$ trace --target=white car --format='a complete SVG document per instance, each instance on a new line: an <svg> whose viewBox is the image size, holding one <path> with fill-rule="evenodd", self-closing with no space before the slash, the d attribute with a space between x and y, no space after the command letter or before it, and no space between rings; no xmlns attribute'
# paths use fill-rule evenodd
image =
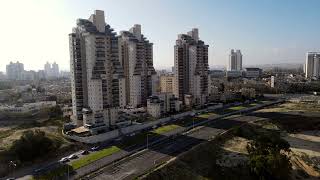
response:
<svg viewBox="0 0 320 180"><path fill-rule="evenodd" d="M69 157L68 155L68 159L75 159L79 157L75 154L71 154Z"/></svg>
<svg viewBox="0 0 320 180"><path fill-rule="evenodd" d="M70 160L66 157L63 157L63 159L62 157L60 161L59 159L59 162L64 163L69 161Z"/></svg>
<svg viewBox="0 0 320 180"><path fill-rule="evenodd" d="M99 149L101 147L97 146L95 146L90 149L93 151L95 151Z"/></svg>

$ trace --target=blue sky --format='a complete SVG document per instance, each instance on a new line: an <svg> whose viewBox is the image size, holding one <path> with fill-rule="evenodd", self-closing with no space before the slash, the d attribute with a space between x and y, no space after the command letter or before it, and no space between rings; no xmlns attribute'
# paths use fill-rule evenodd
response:
<svg viewBox="0 0 320 180"><path fill-rule="evenodd" d="M194 27L199 28L200 38L209 44L209 65L225 65L227 60L230 49L242 49L244 65L279 63L303 63L306 51L320 51L320 0L89 0L12 0L8 1L1 1L0 12L2 19L2 25L0 29L1 38L0 71L5 71L5 65L11 61L19 60L24 63L26 69L42 69L46 61L52 62L56 61L62 69L69 69L68 35L75 24L77 18L88 18L94 9L105 10L106 20L116 31L127 30L134 24L141 24L143 32L148 39L154 43L154 64L156 68L170 68L174 63L173 48L178 33L185 33Z"/></svg>

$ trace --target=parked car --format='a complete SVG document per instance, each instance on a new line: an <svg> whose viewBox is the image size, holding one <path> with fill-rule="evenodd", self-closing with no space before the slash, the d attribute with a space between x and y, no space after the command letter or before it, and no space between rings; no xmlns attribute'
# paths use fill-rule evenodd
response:
<svg viewBox="0 0 320 180"><path fill-rule="evenodd" d="M66 157L64 157L60 159L59 162L64 163L68 162L70 160Z"/></svg>
<svg viewBox="0 0 320 180"><path fill-rule="evenodd" d="M81 156L82 155L86 155L89 154L89 151L85 150L84 150L80 151Z"/></svg>
<svg viewBox="0 0 320 180"><path fill-rule="evenodd" d="M99 146L95 146L90 149L93 151L97 151L99 148Z"/></svg>
<svg viewBox="0 0 320 180"><path fill-rule="evenodd" d="M68 155L68 159L75 159L79 157L75 154L71 154L69 157Z"/></svg>

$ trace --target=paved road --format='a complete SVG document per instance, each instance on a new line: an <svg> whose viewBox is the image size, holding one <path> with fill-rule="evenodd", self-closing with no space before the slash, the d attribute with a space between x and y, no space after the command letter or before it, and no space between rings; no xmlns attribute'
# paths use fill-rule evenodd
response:
<svg viewBox="0 0 320 180"><path fill-rule="evenodd" d="M167 140L166 142L160 145L153 147L146 151L132 158L127 159L106 167L91 176L88 176L88 179L132 179L138 175L139 175L151 168L168 160L187 150L211 137L223 132L223 130L209 127L205 127L199 131L195 131L195 132L188 135L183 135L179 136L174 139Z"/></svg>
<svg viewBox="0 0 320 180"><path fill-rule="evenodd" d="M96 161L88 165L76 170L76 174L72 177L72 179L76 179L84 176L85 175L95 171L117 160L121 159L125 157L133 154L142 150L146 148L146 144L141 145L140 143L138 146L134 146L131 148L126 148L126 150L122 150L119 152L103 158ZM156 144L171 136L185 132L188 129L192 129L192 125L188 127L180 127L171 131L164 133L161 138L157 138L157 139L153 141L150 138L149 143L149 145ZM213 116L209 121L215 120ZM198 126L198 123L193 126ZM220 116L216 118L221 118L221 116ZM227 115L222 115L225 116L229 116Z"/></svg>
<svg viewBox="0 0 320 180"><path fill-rule="evenodd" d="M141 147L134 146L136 147L128 148L126 149L107 157L103 158L77 170L76 175L72 177L72 179L81 177L89 173L97 170L115 161L123 158L129 155L139 151L145 148L145 146L139 146ZM189 126L190 127L186 127L178 128L172 131L165 133L164 136L170 136L176 134L181 133L187 130L193 128ZM217 119L215 118L220 118L229 116L235 113L228 113L230 114L221 115L217 117L210 117L208 121L204 121L194 125L197 126L202 125L207 123L208 122ZM159 156L159 160L155 159L157 164L157 161L161 162L163 157L163 161L168 157L165 157ZM245 110L241 110L241 112L245 113L248 109L251 111L256 109L253 108L249 108ZM259 109L261 105L259 105L255 108ZM188 149L188 146L184 147ZM170 149L168 150L172 151L174 150ZM176 145L173 146L176 147ZM189 139L188 142L190 141Z"/></svg>
<svg viewBox="0 0 320 180"><path fill-rule="evenodd" d="M111 164L112 168L116 168L115 170L109 170L106 172L112 172L111 175L103 173L102 177L98 176L99 179L105 176L107 177L102 179L107 179L110 177L112 177L108 179L123 179L122 177L127 177L136 176L137 172L144 172L146 168L147 170L153 166L146 164L149 160L155 163L154 165L161 163L161 157L159 161L157 158L147 158L148 161L143 162L143 166L139 165L134 165L136 169L129 172L125 172L121 171L121 163L127 164L125 162L130 160L124 157L134 153L127 151L122 151L119 153L117 153L99 160L95 162L77 170L77 174L72 178L79 178L96 170L100 169L107 169L105 168L101 168L108 164ZM199 123L195 124L195 126L205 125L210 122L215 122L210 126L216 129L222 130L226 130L241 124L241 121L236 121L232 120L228 121L222 121L217 119L230 116L236 114L242 113L247 113L273 104L282 102L281 100L273 102L264 104L265 105L259 105L245 109L239 111L216 116L209 117L207 121L203 121ZM200 139L198 134L195 138L191 138L194 133L191 135L179 137L176 139L183 138L182 143L175 143L172 148L174 149L168 149L174 152L176 148L181 147L182 149L178 151L186 150L197 144L201 143L199 142L192 144L195 140ZM167 133L163 136L168 136L173 134L182 133L188 129L192 129L192 126L187 127L179 128L173 131ZM164 141L160 141L164 145L159 145L159 149L166 149L167 146L171 146L171 144L166 144L169 142ZM215 130L208 132L208 127L201 130L199 134L203 131L207 133L213 133L213 135L219 133L219 131ZM170 158L171 155L167 157L168 153L163 153L164 158L163 157L163 162L166 158ZM111 163L115 160L121 159L125 158L117 164ZM185 144L190 141L191 146L182 146ZM142 147L135 150L134 152L136 152L146 147ZM162 153L161 151L155 149L155 152L159 152ZM119 164L119 169L115 167ZM206 136L207 140L210 136ZM152 154L156 157L160 155L156 155ZM110 165L106 167L110 169ZM101 170L97 171L101 174ZM117 172L121 175L119 175L114 172ZM89 175L90 179L93 177Z"/></svg>
<svg viewBox="0 0 320 180"><path fill-rule="evenodd" d="M133 179L138 176L151 169L188 150L196 145L213 137L233 127L238 126L246 122L252 121L256 120L256 117L246 116L241 116L243 117L230 118L215 120L206 126L188 134L179 136L174 139L167 140L166 142L156 146L134 157L128 158L106 167L101 169L95 173L90 175L85 178L87 179L105 180L112 179Z"/></svg>

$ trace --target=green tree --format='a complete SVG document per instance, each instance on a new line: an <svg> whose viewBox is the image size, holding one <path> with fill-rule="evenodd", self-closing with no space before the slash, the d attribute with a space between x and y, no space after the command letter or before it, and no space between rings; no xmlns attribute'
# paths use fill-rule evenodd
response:
<svg viewBox="0 0 320 180"><path fill-rule="evenodd" d="M56 105L55 107L50 108L48 114L50 119L51 118L61 118L63 114L62 110L61 110L60 106Z"/></svg>
<svg viewBox="0 0 320 180"><path fill-rule="evenodd" d="M9 152L13 154L17 159L23 162L24 161L30 161L35 159L35 158L43 156L59 148L60 144L52 140L47 136L46 136L45 132L38 130L33 131L29 130L24 132L20 139L16 140L11 147Z"/></svg>
<svg viewBox="0 0 320 180"><path fill-rule="evenodd" d="M248 144L247 148L249 155L249 165L251 173L252 173L260 179L264 179L268 180L275 179L289 179L291 170L291 164L289 158L286 154L290 152L290 146L288 142L280 138L280 134L274 134L272 135L260 135L253 141Z"/></svg>

